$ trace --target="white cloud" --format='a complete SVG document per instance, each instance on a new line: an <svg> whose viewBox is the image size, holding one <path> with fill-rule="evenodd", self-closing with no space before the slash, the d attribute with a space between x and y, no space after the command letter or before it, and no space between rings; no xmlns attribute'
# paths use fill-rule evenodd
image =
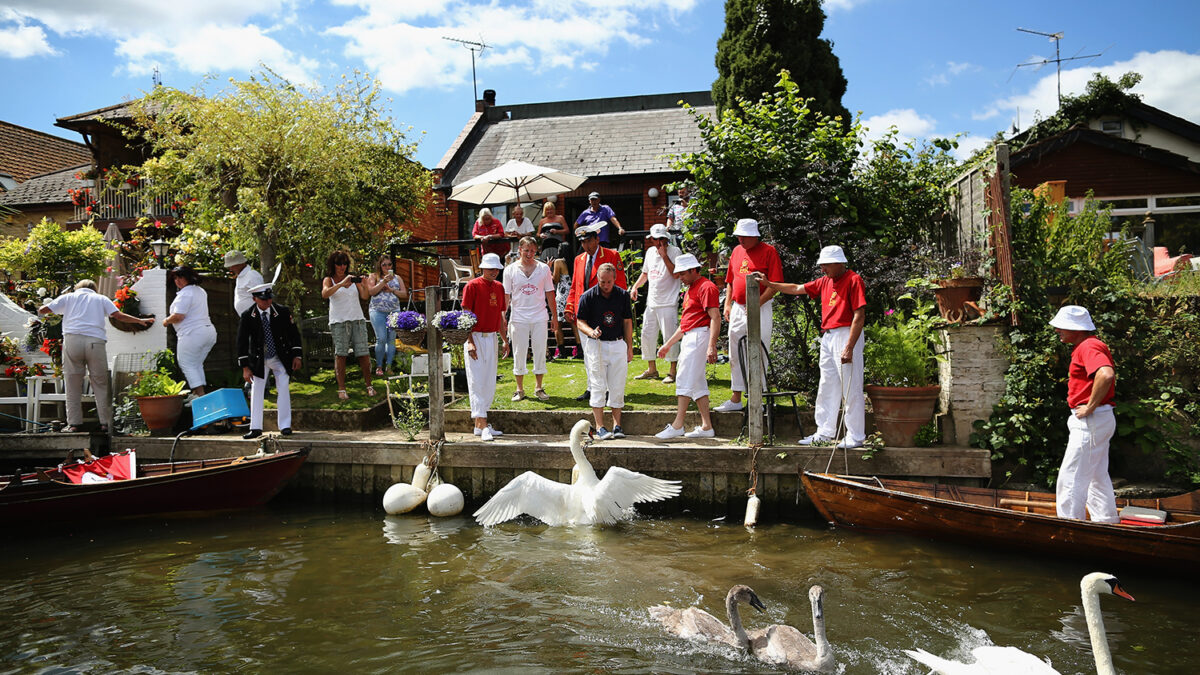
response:
<svg viewBox="0 0 1200 675"><path fill-rule="evenodd" d="M991 139L987 137L971 135L964 135L957 138L957 146L952 153L959 161L964 161L970 158L975 152L991 143Z"/></svg>
<svg viewBox="0 0 1200 675"><path fill-rule="evenodd" d="M19 22L15 27L0 28L0 57L19 59L35 56L54 55L58 53L49 43L45 31L39 26L29 26Z"/></svg>
<svg viewBox="0 0 1200 675"><path fill-rule="evenodd" d="M848 11L859 5L864 4L867 0L823 0L822 4L827 13L837 11Z"/></svg>
<svg viewBox="0 0 1200 675"><path fill-rule="evenodd" d="M945 70L926 78L925 83L931 87L942 86L949 84L950 79L965 72L978 70L980 68L970 63L964 63L947 61Z"/></svg>
<svg viewBox="0 0 1200 675"><path fill-rule="evenodd" d="M1145 103L1194 122L1200 122L1200 55L1178 51L1166 50L1157 52L1139 52L1130 59L1105 66L1068 69L1062 71L1062 95L1078 95L1085 91L1087 82L1098 72L1113 80L1130 71L1141 73L1142 81L1132 92L1142 95ZM1057 80L1054 72L1042 76L1027 92L996 101L972 115L973 119L982 120L1005 115L1016 121L1019 115L1020 128L1028 128L1035 120L1035 116L1047 117L1057 110Z"/></svg>
<svg viewBox="0 0 1200 675"><path fill-rule="evenodd" d="M254 24L238 27L224 27L210 24L167 39L157 34L144 34L119 41L116 53L128 60L124 68L133 74L148 74L158 64L170 62L179 70L199 73L224 72L249 69L262 62L290 81L303 82L311 80L318 65L315 61L302 57L297 57Z"/></svg>
<svg viewBox="0 0 1200 675"><path fill-rule="evenodd" d="M692 10L698 0L668 0L665 5L667 16L663 16L664 3L660 0L535 0L529 5L502 5L495 2L475 0L426 0L399 8L387 0L335 0L365 10L365 14L328 29L327 34L345 39L344 55L361 60L368 70L376 74L385 88L401 94L419 88L452 89L468 82L471 74L471 56L464 45L443 39L448 37L487 44L489 48L476 55L476 68L481 78L488 69L521 68L537 74L552 69L587 69L611 49L648 45L658 30L658 22ZM560 36L601 35L607 38L568 41Z"/></svg>
<svg viewBox="0 0 1200 675"><path fill-rule="evenodd" d="M869 140L876 140L886 135L889 129L895 127L897 131L897 139L902 142L925 137L932 134L936 126L936 120L927 116L923 116L913 109L894 109L881 114L866 118L862 123L865 129L865 137Z"/></svg>

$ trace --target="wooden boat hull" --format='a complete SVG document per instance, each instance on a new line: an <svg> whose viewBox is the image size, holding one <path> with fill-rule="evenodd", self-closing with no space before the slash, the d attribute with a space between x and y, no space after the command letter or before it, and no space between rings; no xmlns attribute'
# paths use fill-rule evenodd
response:
<svg viewBox="0 0 1200 675"><path fill-rule="evenodd" d="M1057 518L1053 513L1053 495L834 475L804 472L802 480L807 493L820 514L832 524L877 531L889 531L1052 554L1058 556L1126 562L1141 566L1194 570L1200 562L1200 524L1194 504L1200 503L1200 492L1164 500L1128 500L1128 505L1167 509L1173 505L1189 507L1171 511L1185 522L1154 527L1105 524ZM998 506L1004 502L1028 505L1023 512Z"/></svg>
<svg viewBox="0 0 1200 675"><path fill-rule="evenodd" d="M135 479L82 484L53 480L37 482L27 480L18 485L11 482L0 490L0 523L16 526L28 523L62 521L99 516L116 517L177 512L219 510L251 507L263 504L276 495L306 460L309 450L305 448L256 457L236 458L138 466L139 477Z"/></svg>

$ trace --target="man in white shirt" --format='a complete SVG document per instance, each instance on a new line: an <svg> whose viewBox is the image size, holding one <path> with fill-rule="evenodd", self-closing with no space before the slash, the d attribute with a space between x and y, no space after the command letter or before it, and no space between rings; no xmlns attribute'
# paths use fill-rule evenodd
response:
<svg viewBox="0 0 1200 675"><path fill-rule="evenodd" d="M233 300L235 312L239 316L255 305L250 289L263 283L262 275L248 265L248 260L242 251L236 250L230 250L224 256L224 265L236 279Z"/></svg>
<svg viewBox="0 0 1200 675"><path fill-rule="evenodd" d="M95 283L89 279L76 283L74 291L55 298L39 309L39 314L59 314L63 316L62 326L64 337L62 354L66 395L67 425L62 431L70 433L80 431L79 427L82 423L82 388L84 371L88 373L93 390L102 432L107 432L112 422L112 403L109 393L108 369L106 350L106 319L110 318L149 327L155 319L134 317L118 310L112 300L95 292Z"/></svg>
<svg viewBox="0 0 1200 675"><path fill-rule="evenodd" d="M535 397L543 401L550 400L543 386L544 375L547 371L546 362L548 327L552 324L556 332L559 328L554 284L550 267L535 258L539 248L536 239L527 235L519 241L519 259L506 268L503 277L504 290L509 311L508 328L510 337L509 342L513 357L513 372L516 382L516 391L511 399L516 402L525 398L524 377L528 372L526 361L529 350L533 352L533 370L536 381Z"/></svg>
<svg viewBox="0 0 1200 675"><path fill-rule="evenodd" d="M655 358L660 336L664 345L678 327L678 305L681 283L675 276L674 261L681 253L680 249L668 244L670 236L666 225L654 224L647 238L648 246L646 250L642 273L630 289L631 301L637 303L639 287L648 282L645 312L643 316L641 343L642 358L647 362L647 369L634 379L657 379L659 375ZM678 343L672 345L666 356L671 371L662 381L668 385L676 381L679 348Z"/></svg>
<svg viewBox="0 0 1200 675"><path fill-rule="evenodd" d="M525 217L523 207L518 203L512 209L512 218L509 219L504 229L506 236L513 237L519 237L532 236L535 230L531 220ZM509 254L509 260L513 260L518 254L519 241L512 245L512 249Z"/></svg>

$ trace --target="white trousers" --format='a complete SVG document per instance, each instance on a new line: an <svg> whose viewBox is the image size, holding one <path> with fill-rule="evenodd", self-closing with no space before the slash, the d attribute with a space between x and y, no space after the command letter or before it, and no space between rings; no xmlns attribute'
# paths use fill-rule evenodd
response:
<svg viewBox="0 0 1200 675"><path fill-rule="evenodd" d="M677 396L686 396L694 400L708 396L709 392L706 376L707 353L710 331L708 326L694 328L684 334L681 340L675 386Z"/></svg>
<svg viewBox="0 0 1200 675"><path fill-rule="evenodd" d="M861 335L853 350L851 364L841 364L841 355L850 336L850 327L840 327L825 332L821 339L819 358L820 377L815 408L816 433L827 438L837 438L837 421L843 393L846 397L845 423L846 429L845 438L860 443L865 440L865 403L863 385L863 348L865 336Z"/></svg>
<svg viewBox="0 0 1200 675"><path fill-rule="evenodd" d="M109 389L109 381L105 340L77 334L65 334L63 346L63 367L66 401L67 425L77 426L83 423L82 404L83 378L85 369L91 383L100 424L111 425L113 412Z"/></svg>
<svg viewBox="0 0 1200 675"><path fill-rule="evenodd" d="M274 376L277 392L277 421L279 429L291 428L291 410L289 385L290 379L282 362L276 357L265 359L264 378L252 377L251 396L251 416L250 429L263 429L263 419L264 403L268 378Z"/></svg>
<svg viewBox="0 0 1200 675"><path fill-rule="evenodd" d="M585 365L590 393L590 405L594 408L602 408L606 406L615 409L623 408L628 362L628 345L623 339L606 341L585 337L583 339L585 346Z"/></svg>
<svg viewBox="0 0 1200 675"><path fill-rule="evenodd" d="M179 366L185 377L189 388L195 388L206 384L204 369L204 362L217 340L217 334L214 326L209 325L192 331L185 335L178 336L177 343L177 359Z"/></svg>
<svg viewBox="0 0 1200 675"><path fill-rule="evenodd" d="M534 375L547 373L546 359L548 332L548 320L532 322L509 322L510 345L513 357L513 374L521 376L528 374L528 370L526 364L528 351L532 349L533 359L533 371Z"/></svg>
<svg viewBox="0 0 1200 675"><path fill-rule="evenodd" d="M495 332L481 333L476 331L472 335L477 359L465 354L465 366L471 414L472 418L486 418L494 399L496 389L498 368L497 337Z"/></svg>
<svg viewBox="0 0 1200 675"><path fill-rule="evenodd" d="M1091 521L1107 523L1119 522L1113 487L1108 473L1109 445L1116 429L1115 417L1111 404L1098 407L1088 418L1079 419L1072 413L1068 419L1069 436L1064 458L1059 471L1056 487L1056 508L1058 517L1085 520L1085 505Z"/></svg>
<svg viewBox="0 0 1200 675"><path fill-rule="evenodd" d="M731 371L731 391L744 392L748 389L741 371L739 357L740 353L739 342L741 337L747 335L748 330L747 326L748 314L745 305L734 302L731 308L728 334ZM773 299L761 306L759 315L761 342L769 348L771 343L771 335L773 327ZM747 354L747 372L749 372L749 359Z"/></svg>
<svg viewBox="0 0 1200 675"><path fill-rule="evenodd" d="M657 357L657 347L661 344L665 344L678 327L678 308L674 305L658 307L647 307L643 316L641 339L641 351L642 359L646 361L654 361ZM676 362L679 357L681 347L680 343L675 343L668 352L666 362Z"/></svg>

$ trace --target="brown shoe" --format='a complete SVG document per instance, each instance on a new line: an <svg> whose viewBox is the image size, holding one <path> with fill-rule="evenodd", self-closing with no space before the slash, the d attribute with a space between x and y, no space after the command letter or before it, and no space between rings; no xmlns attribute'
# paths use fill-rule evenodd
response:
<svg viewBox="0 0 1200 675"><path fill-rule="evenodd" d="M541 388L535 389L535 395L539 400L544 401L548 401L550 398L546 392Z"/></svg>
<svg viewBox="0 0 1200 675"><path fill-rule="evenodd" d="M658 379L658 375L657 371L646 370L640 374L634 377L635 380L641 380Z"/></svg>

